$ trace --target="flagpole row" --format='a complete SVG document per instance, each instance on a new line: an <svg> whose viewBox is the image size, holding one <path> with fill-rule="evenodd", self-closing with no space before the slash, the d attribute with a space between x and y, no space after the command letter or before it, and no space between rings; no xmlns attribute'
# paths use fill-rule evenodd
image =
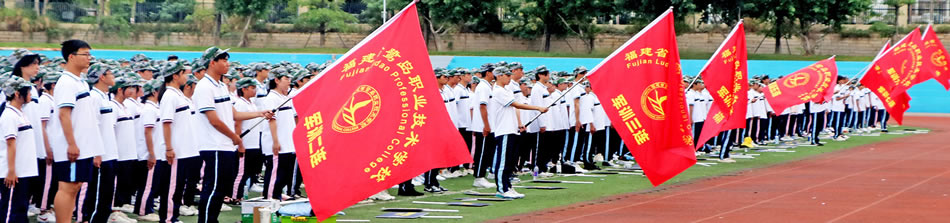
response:
<svg viewBox="0 0 950 223"><path fill-rule="evenodd" d="M564 94L562 94L559 98L555 99L553 103L545 107L547 109L554 106L561 99L568 94L565 94L575 87L587 79L587 75L581 79L575 82L576 83L566 90ZM539 113L539 114L535 116L535 117L525 124L524 125L524 126L528 126L539 118L543 113Z"/></svg>
<svg viewBox="0 0 950 223"><path fill-rule="evenodd" d="M260 120L252 126L247 130L243 131L239 136L243 138L244 136L248 134L257 126L267 120L269 119L265 118ZM282 107L293 99L291 97L287 99L281 104L275 108L271 110L272 113L276 113L278 110L278 108Z"/></svg>

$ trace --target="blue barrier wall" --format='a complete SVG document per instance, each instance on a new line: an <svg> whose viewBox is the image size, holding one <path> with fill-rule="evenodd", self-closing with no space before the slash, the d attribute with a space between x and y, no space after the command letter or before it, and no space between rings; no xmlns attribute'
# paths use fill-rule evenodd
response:
<svg viewBox="0 0 950 223"><path fill-rule="evenodd" d="M585 66L590 70L603 59L597 58L551 58L529 57L493 57L455 56L447 68L463 67L468 68L475 68L485 63L503 61L522 63L526 69L532 69L543 64L553 71L571 71L577 66ZM912 98L910 112L929 113L950 113L950 92L944 90L942 86L934 80L931 80L915 86L908 91ZM321 63L332 59L334 55L326 54L300 54L278 53L231 53L231 60L245 63L263 61L274 63L282 61L287 61L304 64L312 62ZM813 61L776 61L754 60L749 62L748 67L751 75L759 75L766 74L774 78L794 72L815 62ZM172 53L183 59L190 59L200 56L200 52L144 51L93 50L92 54L96 57L109 59L130 58L136 54L141 53L156 59L163 59ZM868 62L844 62L837 62L839 75L852 77L870 63ZM682 65L684 73L691 75L696 75L707 60L683 60ZM51 57L61 56L58 51L36 51ZM0 55L10 55L12 51L0 50Z"/></svg>

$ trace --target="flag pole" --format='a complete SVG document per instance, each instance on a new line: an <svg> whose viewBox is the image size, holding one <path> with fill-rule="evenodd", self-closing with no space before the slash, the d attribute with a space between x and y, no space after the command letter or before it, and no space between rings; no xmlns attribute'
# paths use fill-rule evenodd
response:
<svg viewBox="0 0 950 223"><path fill-rule="evenodd" d="M265 118L260 120L253 125L247 130L243 131L239 136L243 138L243 137L251 132L254 128L262 123L267 120L269 119ZM271 113L276 113L280 107L282 107L286 104L292 100L292 98L289 98L286 100L281 104L275 108L269 111L273 112Z"/></svg>
<svg viewBox="0 0 950 223"><path fill-rule="evenodd" d="M579 85L585 80L587 79L587 75L581 79L575 82L576 83L566 90L563 92L565 93L553 101L555 102L545 107L547 109L554 106L557 102L565 96L567 95L566 93L573 89L575 87ZM538 119L543 113L540 113L537 115L524 125L524 126L528 126L529 125Z"/></svg>

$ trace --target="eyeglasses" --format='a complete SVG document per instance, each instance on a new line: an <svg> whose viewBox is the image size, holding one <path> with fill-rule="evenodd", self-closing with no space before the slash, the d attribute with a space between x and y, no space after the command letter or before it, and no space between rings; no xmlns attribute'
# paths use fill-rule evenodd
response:
<svg viewBox="0 0 950 223"><path fill-rule="evenodd" d="M74 53L74 55L85 56L93 56L89 53L86 53L82 54L78 53Z"/></svg>

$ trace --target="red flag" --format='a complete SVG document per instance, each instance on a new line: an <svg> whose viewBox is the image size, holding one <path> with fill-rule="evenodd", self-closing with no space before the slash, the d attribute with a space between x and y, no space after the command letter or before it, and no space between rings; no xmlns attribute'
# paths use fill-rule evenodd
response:
<svg viewBox="0 0 950 223"><path fill-rule="evenodd" d="M808 66L767 85L768 89L764 91L766 98L773 110L779 113L789 107L811 101L817 103L830 100L828 91L833 91L834 82L837 78L837 69L834 57L831 57Z"/></svg>
<svg viewBox="0 0 950 223"><path fill-rule="evenodd" d="M723 131L745 127L745 118L747 110L748 91L747 68L747 53L743 22L740 21L700 72L707 87L714 99L698 141L703 143ZM696 148L704 144L697 144Z"/></svg>
<svg viewBox="0 0 950 223"><path fill-rule="evenodd" d="M945 87L946 90L950 90L950 66L948 66L948 60L950 56L937 36L931 25L928 25L922 37L923 49L924 72L928 72L932 74L933 78Z"/></svg>
<svg viewBox="0 0 950 223"><path fill-rule="evenodd" d="M872 62L872 67L866 76L879 76L883 78L873 80L887 80L881 83L892 95L898 95L903 93L912 86L932 78L932 73L925 72L921 72L924 68L923 44L920 38L920 34L919 27L906 36L883 54Z"/></svg>
<svg viewBox="0 0 950 223"><path fill-rule="evenodd" d="M463 140L451 121L442 100L419 24L416 6L412 3L363 40L294 95L293 101L300 118L293 134L297 157L315 217L325 219L345 208L394 185L403 182L431 169L473 162Z"/></svg>
<svg viewBox="0 0 950 223"><path fill-rule="evenodd" d="M860 80L861 84L867 87L875 94L879 97L886 110L894 120L901 124L904 112L910 107L908 102L912 99L904 92L891 92L885 84L892 80L889 80L877 73L869 73Z"/></svg>
<svg viewBox="0 0 950 223"><path fill-rule="evenodd" d="M661 184L695 164L696 160L692 146L691 125L687 112L681 73L680 61L676 43L672 10L668 10L614 52L592 70L588 77L593 89L600 100L610 102L610 106L603 106L612 123L646 175L654 186Z"/></svg>

